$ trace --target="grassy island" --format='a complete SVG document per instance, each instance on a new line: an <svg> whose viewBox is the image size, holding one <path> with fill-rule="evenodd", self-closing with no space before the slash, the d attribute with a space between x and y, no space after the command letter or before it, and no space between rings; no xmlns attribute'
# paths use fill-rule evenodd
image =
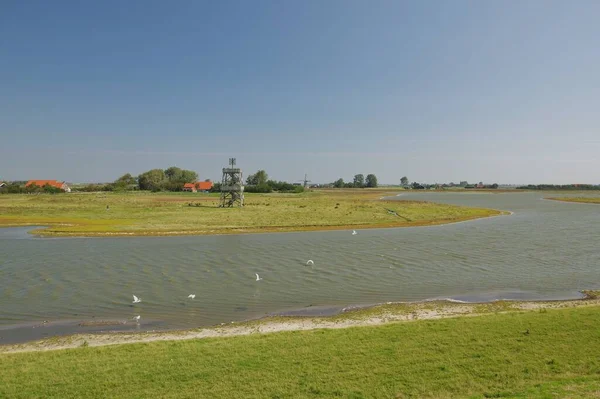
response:
<svg viewBox="0 0 600 399"><path fill-rule="evenodd" d="M393 196L401 192L378 189L368 189L350 190L317 190L300 194L246 194L246 205L242 208L218 208L219 194L126 192L122 193L81 193L0 195L0 226L15 226L32 225L49 226L35 233L50 236L118 236L232 234L246 233L398 227L442 224L500 215L501 211L415 201L388 201L379 199L387 195Z"/></svg>

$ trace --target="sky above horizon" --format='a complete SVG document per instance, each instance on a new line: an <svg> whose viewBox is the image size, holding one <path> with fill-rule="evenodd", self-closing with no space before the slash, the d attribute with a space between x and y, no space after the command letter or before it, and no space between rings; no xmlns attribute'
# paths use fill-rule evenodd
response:
<svg viewBox="0 0 600 399"><path fill-rule="evenodd" d="M0 5L0 180L56 179L74 182L112 181L127 172L136 175L149 169L176 166L197 171L201 179L220 180L221 170L233 156L246 175L264 168L274 180L298 181L305 175L319 184L373 172L382 184L397 184L402 176L419 182L554 183L600 183L600 2L594 0L566 1L364 1L360 0L254 1L62 1L58 2L5 0Z"/></svg>

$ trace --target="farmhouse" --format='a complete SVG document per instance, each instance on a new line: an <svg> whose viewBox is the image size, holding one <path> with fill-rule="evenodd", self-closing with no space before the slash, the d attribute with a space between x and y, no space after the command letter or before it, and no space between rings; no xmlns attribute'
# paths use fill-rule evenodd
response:
<svg viewBox="0 0 600 399"><path fill-rule="evenodd" d="M208 191L213 188L213 183L210 181L202 181L204 182L199 182L195 183L196 187L197 190L202 191Z"/></svg>
<svg viewBox="0 0 600 399"><path fill-rule="evenodd" d="M26 187L33 185L40 187L43 187L47 185L57 188L58 188L66 192L71 192L71 190L69 186L64 182L60 182L56 180L31 180L26 183Z"/></svg>
<svg viewBox="0 0 600 399"><path fill-rule="evenodd" d="M182 191L195 192L197 191L195 183L185 183Z"/></svg>
<svg viewBox="0 0 600 399"><path fill-rule="evenodd" d="M213 183L210 181L205 181L203 182L189 183L185 183L183 189L183 191L193 192L202 191L208 191L213 187Z"/></svg>

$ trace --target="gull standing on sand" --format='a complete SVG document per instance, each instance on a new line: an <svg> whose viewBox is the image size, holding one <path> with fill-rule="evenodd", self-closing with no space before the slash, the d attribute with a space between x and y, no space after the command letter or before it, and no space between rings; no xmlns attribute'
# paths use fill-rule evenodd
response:
<svg viewBox="0 0 600 399"><path fill-rule="evenodd" d="M141 299L134 295L133 296L133 303L140 303L141 301Z"/></svg>
<svg viewBox="0 0 600 399"><path fill-rule="evenodd" d="M189 297L187 298L194 299L196 295L195 294L191 294L187 296Z"/></svg>
<svg viewBox="0 0 600 399"><path fill-rule="evenodd" d="M262 280L262 277L261 279L257 273L255 273L256 277L256 281L258 281Z"/></svg>
<svg viewBox="0 0 600 399"><path fill-rule="evenodd" d="M312 260L308 260L306 263L306 265L314 265L314 261Z"/></svg>

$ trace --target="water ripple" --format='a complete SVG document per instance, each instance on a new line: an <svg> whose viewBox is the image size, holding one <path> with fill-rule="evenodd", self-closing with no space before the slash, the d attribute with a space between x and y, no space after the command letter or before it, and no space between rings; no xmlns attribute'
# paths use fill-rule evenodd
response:
<svg viewBox="0 0 600 399"><path fill-rule="evenodd" d="M474 300L504 297L539 299L571 297L580 289L597 288L600 281L600 253L597 244L600 240L598 207L539 201L539 194L484 195L423 193L403 195L395 200L416 199L515 211L511 216L436 227L372 230L361 230L356 237L345 231L249 235L245 236L75 239L27 239L23 229L4 229L0 231L0 252L4 256L0 264L0 327L20 323L45 320L129 319L138 313L144 320L155 320L174 328L216 324L312 306L341 306L393 301L411 301L435 298L453 298L457 300ZM132 293L142 298L142 304L132 304ZM254 273L259 273L263 280L256 282ZM186 297L191 293L197 294L193 301ZM314 260L315 265L305 265L308 259Z"/></svg>

